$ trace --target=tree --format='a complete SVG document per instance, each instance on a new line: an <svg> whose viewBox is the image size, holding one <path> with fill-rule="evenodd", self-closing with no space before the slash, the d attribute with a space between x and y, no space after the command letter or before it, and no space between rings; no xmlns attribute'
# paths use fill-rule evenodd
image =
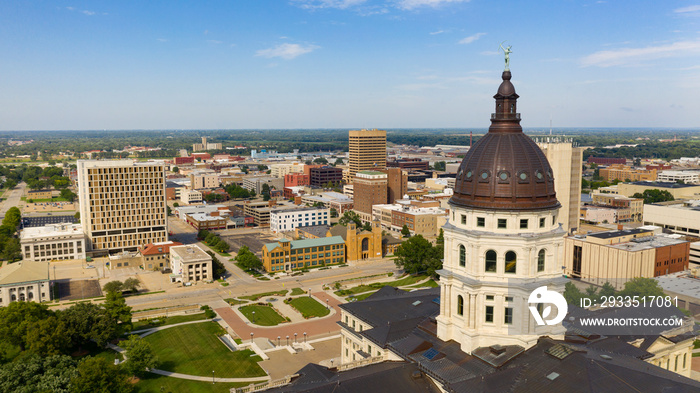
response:
<svg viewBox="0 0 700 393"><path fill-rule="evenodd" d="M240 266L247 270L256 269L262 268L262 263L258 257L253 253L249 249L247 246L243 246L239 251L235 259Z"/></svg>
<svg viewBox="0 0 700 393"><path fill-rule="evenodd" d="M406 238L409 237L411 233L407 225L405 224L404 224L401 230L401 233L405 239Z"/></svg>
<svg viewBox="0 0 700 393"><path fill-rule="evenodd" d="M66 188L64 189L62 189L60 193L61 198L63 198L67 200L72 202L73 201L76 199L77 195L70 190Z"/></svg>
<svg viewBox="0 0 700 393"><path fill-rule="evenodd" d="M159 362L157 358L153 352L149 343L136 335L130 335L128 339L120 344L126 349L126 360L123 365L127 372L138 377L145 375L146 369L156 368Z"/></svg>
<svg viewBox="0 0 700 393"><path fill-rule="evenodd" d="M335 208L331 208L330 211L330 216L331 218L335 218L338 217L338 213L336 209Z"/></svg>
<svg viewBox="0 0 700 393"><path fill-rule="evenodd" d="M313 160L314 165L315 164L319 164L324 165L328 164L328 163L327 159L323 158L324 157L320 157Z"/></svg>
<svg viewBox="0 0 700 393"><path fill-rule="evenodd" d="M91 393L95 392L114 393L128 393L133 391L133 385L128 381L128 377L124 374L120 368L102 357L87 357L81 361L78 365L75 376L70 380L70 391L74 393Z"/></svg>
<svg viewBox="0 0 700 393"><path fill-rule="evenodd" d="M178 202L174 202L173 205L174 209L175 208L179 207L179 203Z"/></svg>
<svg viewBox="0 0 700 393"><path fill-rule="evenodd" d="M636 198L643 199L645 204L657 203L658 202L672 201L675 199L671 193L665 190L652 189L648 189L643 191L643 193L636 193L631 197Z"/></svg>
<svg viewBox="0 0 700 393"><path fill-rule="evenodd" d="M371 232L372 230L372 226L370 222L365 222L362 228L363 231L367 231Z"/></svg>
<svg viewBox="0 0 700 393"><path fill-rule="evenodd" d="M66 331L66 336L71 340L71 347L76 348L80 350L85 345L92 339L99 335L95 330L99 325L99 320L105 317L104 309L97 305L92 303L78 303L66 309L58 312L58 317L64 324Z"/></svg>
<svg viewBox="0 0 700 393"><path fill-rule="evenodd" d="M126 331L131 329L131 307L127 306L126 302L120 292L107 292L106 299L103 305L107 315L117 324L117 331L120 332Z"/></svg>
<svg viewBox="0 0 700 393"><path fill-rule="evenodd" d="M212 263L213 277L214 279L218 279L224 277L226 274L226 269L222 262L218 259L214 253L210 251L206 251L212 258Z"/></svg>
<svg viewBox="0 0 700 393"><path fill-rule="evenodd" d="M340 225L347 226L348 223L353 222L357 228L362 226L362 221L358 214L351 210L347 210L339 220L338 222Z"/></svg>
<svg viewBox="0 0 700 393"><path fill-rule="evenodd" d="M403 268L404 271L410 274L416 274L423 272L431 276L435 276L437 270L442 269L442 255L439 254L439 250L435 247L426 239L421 235L416 235L402 243L396 250L394 254L396 257L394 261L397 266Z"/></svg>
<svg viewBox="0 0 700 393"><path fill-rule="evenodd" d="M17 186L17 182L13 180L8 180L4 183L4 187L8 189L12 189Z"/></svg>
<svg viewBox="0 0 700 393"><path fill-rule="evenodd" d="M45 319L54 314L52 311L48 310L48 306L34 302L19 302L11 302L8 306L0 308L0 340L19 346L23 352L28 346L27 335L29 328L40 321Z"/></svg>
<svg viewBox="0 0 700 393"><path fill-rule="evenodd" d="M439 232L439 234L436 240L436 244L435 246L438 250L438 254L444 257L444 233L442 227Z"/></svg>
<svg viewBox="0 0 700 393"><path fill-rule="evenodd" d="M106 283L103 287L103 292L122 292L125 288L124 289L124 285L125 284L120 281L116 280Z"/></svg>
<svg viewBox="0 0 700 393"><path fill-rule="evenodd" d="M76 212L74 216L75 217L77 222L80 223L80 212Z"/></svg>
<svg viewBox="0 0 700 393"><path fill-rule="evenodd" d="M601 288L599 295L601 297L605 296L607 297L615 295L616 292L615 289L609 282L605 282L605 283Z"/></svg>
<svg viewBox="0 0 700 393"><path fill-rule="evenodd" d="M338 157L334 163L334 166L343 165L344 165L344 160L342 158Z"/></svg>
<svg viewBox="0 0 700 393"><path fill-rule="evenodd" d="M136 292L137 290L141 285L141 283L138 278L135 278L131 277L133 278L128 278L124 281L123 285L123 289L132 292Z"/></svg>
<svg viewBox="0 0 700 393"><path fill-rule="evenodd" d="M63 353L66 349L70 347L71 342L66 333L65 324L55 316L52 315L47 318L38 321L31 325L27 331L27 348L31 353L35 353L41 356L56 355Z"/></svg>
<svg viewBox="0 0 700 393"><path fill-rule="evenodd" d="M439 161L434 163L434 169L440 171L445 171L446 169L446 162L444 161Z"/></svg>
<svg viewBox="0 0 700 393"><path fill-rule="evenodd" d="M657 281L652 278L637 277L625 283L623 290L617 293L618 296L631 296L629 297L638 296L642 297L645 296L665 296L663 289L659 286Z"/></svg>
<svg viewBox="0 0 700 393"><path fill-rule="evenodd" d="M209 231L202 229L203 230L199 230L197 235L197 239L206 239L206 238L210 233Z"/></svg>
<svg viewBox="0 0 700 393"><path fill-rule="evenodd" d="M10 262L14 262L15 260L19 260L22 258L20 241L16 238L9 238L4 244L2 252L2 258Z"/></svg>
<svg viewBox="0 0 700 393"><path fill-rule="evenodd" d="M573 282L570 281L565 284L565 290L563 295L566 300L568 304L579 305L581 299L584 295Z"/></svg>
<svg viewBox="0 0 700 393"><path fill-rule="evenodd" d="M32 355L23 358L21 361L15 361L5 365L0 368L0 391L5 392L33 392L70 393L70 382L76 374L75 363L70 356L64 355L56 355L45 357L41 357L37 355Z"/></svg>
<svg viewBox="0 0 700 393"><path fill-rule="evenodd" d="M175 166L170 170L174 173L179 173L179 168L176 166Z"/></svg>
<svg viewBox="0 0 700 393"><path fill-rule="evenodd" d="M261 195L263 196L263 200L266 201L270 200L270 186L266 183L262 185Z"/></svg>

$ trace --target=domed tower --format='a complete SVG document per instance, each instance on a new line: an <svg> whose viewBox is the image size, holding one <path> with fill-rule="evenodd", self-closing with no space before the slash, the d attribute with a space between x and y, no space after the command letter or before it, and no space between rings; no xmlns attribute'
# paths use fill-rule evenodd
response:
<svg viewBox="0 0 700 393"><path fill-rule="evenodd" d="M541 286L562 293L566 281L562 276L559 257L565 232L557 222L556 215L560 206L556 198L552 170L545 156L536 144L522 132L517 105L518 96L511 81L511 72L507 69L502 75L503 80L495 96L496 106L488 133L469 150L458 171L453 197L449 201L451 211L448 222L444 227L445 251L443 268L440 272L441 298L441 312L438 318L438 336L443 340L454 340L461 343L462 350L471 353L475 348L495 345L518 345L528 348L535 344L539 336L562 338L565 330L561 324L538 326L528 309L528 297L533 290Z"/></svg>

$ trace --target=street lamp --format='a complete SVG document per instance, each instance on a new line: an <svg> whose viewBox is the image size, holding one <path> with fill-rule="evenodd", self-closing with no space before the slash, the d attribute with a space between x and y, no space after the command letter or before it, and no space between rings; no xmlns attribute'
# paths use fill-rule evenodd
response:
<svg viewBox="0 0 700 393"><path fill-rule="evenodd" d="M294 343L298 342L297 341L297 333L294 333Z"/></svg>
<svg viewBox="0 0 700 393"><path fill-rule="evenodd" d="M216 371L212 370L212 384L215 384L215 372Z"/></svg>
<svg viewBox="0 0 700 393"><path fill-rule="evenodd" d="M291 336L287 335L286 338L287 342L286 343L287 347L289 345L288 340L289 342L289 337Z"/></svg>
<svg viewBox="0 0 700 393"><path fill-rule="evenodd" d="M255 311L252 311L253 324L255 324Z"/></svg>
<svg viewBox="0 0 700 393"><path fill-rule="evenodd" d="M280 338L282 337L278 336L277 338L278 342L277 346L281 345L280 344Z"/></svg>
<svg viewBox="0 0 700 393"><path fill-rule="evenodd" d="M327 305L327 309L329 309L329 299L326 299Z"/></svg>
<svg viewBox="0 0 700 393"><path fill-rule="evenodd" d="M308 293L309 297L311 297L311 288L309 288Z"/></svg>
<svg viewBox="0 0 700 393"><path fill-rule="evenodd" d="M253 332L250 333L251 339L251 344L253 342L253 338L254 334Z"/></svg>
<svg viewBox="0 0 700 393"><path fill-rule="evenodd" d="M307 333L305 332L303 333L304 337L304 341L306 344L306 339Z"/></svg>

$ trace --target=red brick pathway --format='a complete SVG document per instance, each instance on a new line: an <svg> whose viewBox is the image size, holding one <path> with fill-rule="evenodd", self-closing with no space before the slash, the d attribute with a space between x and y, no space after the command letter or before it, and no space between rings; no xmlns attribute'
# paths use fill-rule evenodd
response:
<svg viewBox="0 0 700 393"><path fill-rule="evenodd" d="M282 324L274 327L261 327L251 326L247 321L243 320L229 307L218 308L214 310L242 340L250 339L250 332L254 333L254 338L265 337L276 343L278 335L281 337L281 343L284 345L286 341L286 336L290 335L290 342L293 342L294 337L294 333L297 333L297 341L303 341L303 333L307 332L307 339L311 337L338 333L340 329L336 322L340 320L341 309L337 306L341 303L335 298L328 295L324 292L316 292L311 294L323 304L327 298L328 303L336 311L335 315L303 322Z"/></svg>

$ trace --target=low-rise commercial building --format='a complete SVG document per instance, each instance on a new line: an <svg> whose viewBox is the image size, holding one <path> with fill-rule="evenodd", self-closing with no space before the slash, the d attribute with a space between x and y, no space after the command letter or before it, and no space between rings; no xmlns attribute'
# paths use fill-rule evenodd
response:
<svg viewBox="0 0 700 393"><path fill-rule="evenodd" d="M632 167L620 164L613 164L606 168L600 168L599 171L600 176L607 181L612 181L616 180L623 181L655 181L657 177L657 173L656 170L636 169Z"/></svg>
<svg viewBox="0 0 700 393"><path fill-rule="evenodd" d="M665 170L658 173L657 177L657 181L662 182L681 182L685 184L700 184L700 172L696 171L677 171Z"/></svg>
<svg viewBox="0 0 700 393"><path fill-rule="evenodd" d="M700 237L700 200L695 200L685 201L679 200L675 201L663 202L644 205L643 213L645 225L651 225L658 226L674 233L691 236Z"/></svg>
<svg viewBox="0 0 700 393"><path fill-rule="evenodd" d="M644 203L643 199L626 197L621 195L617 195L604 193L593 193L591 196L593 205L598 206L612 208L617 210L616 218L618 222L642 222L643 208Z"/></svg>
<svg viewBox="0 0 700 393"><path fill-rule="evenodd" d="M330 209L326 208L298 208L296 209L271 210L270 215L270 231L273 233L291 231L300 226L328 225L330 218Z"/></svg>
<svg viewBox="0 0 700 393"><path fill-rule="evenodd" d="M641 181L643 182L620 183L617 186L618 194L631 197L636 193L642 194L645 190L652 189L657 189L661 191L667 191L676 199L700 199L700 185L650 181Z"/></svg>
<svg viewBox="0 0 700 393"><path fill-rule="evenodd" d="M320 202L324 207L335 210L339 215L343 215L347 211L352 210L354 206L354 201L345 195L337 192L325 192L318 195L301 195L301 203L306 204L313 205Z"/></svg>
<svg viewBox="0 0 700 393"><path fill-rule="evenodd" d="M203 203L203 196L201 192L197 190L189 189L183 189L180 193L180 199L182 203L189 205L197 203Z"/></svg>
<svg viewBox="0 0 700 393"><path fill-rule="evenodd" d="M330 183L338 185L342 182L343 178L343 171L341 168L329 166L321 166L323 167L310 168L310 185L317 187L324 187Z"/></svg>
<svg viewBox="0 0 700 393"><path fill-rule="evenodd" d="M228 207L224 205L217 204L215 205L203 205L183 206L179 206L174 209L174 214L181 220L186 221L186 216L193 214L208 214L213 215L212 213L218 212L218 216L224 216L230 214L230 211Z"/></svg>
<svg viewBox="0 0 700 393"><path fill-rule="evenodd" d="M635 229L602 232L585 235L570 236L565 238L564 248L565 274L578 279L598 285L608 282L618 289L622 288L626 282L633 278L640 277L650 278L686 270L689 265L689 257L690 243L678 236L656 235L661 229L657 227L643 227Z"/></svg>
<svg viewBox="0 0 700 393"><path fill-rule="evenodd" d="M169 241L167 242L163 242L148 244L141 248L140 251L143 261L142 265L144 270L150 271L151 270L162 270L166 268L170 268L170 247L183 245L181 243L173 241Z"/></svg>
<svg viewBox="0 0 700 393"><path fill-rule="evenodd" d="M51 199L52 197L52 190L50 189L43 189L39 190L31 190L27 191L27 199L35 200L40 199Z"/></svg>
<svg viewBox="0 0 700 393"><path fill-rule="evenodd" d="M602 224L617 223L618 221L617 216L618 210L611 208L598 207L587 205L580 209L580 220L589 223L604 223Z"/></svg>
<svg viewBox="0 0 700 393"><path fill-rule="evenodd" d="M45 261L75 259L86 259L86 237L81 224L59 223L61 224L50 224L45 226L25 228L20 232L20 243L24 260L32 261Z"/></svg>
<svg viewBox="0 0 700 393"><path fill-rule="evenodd" d="M262 249L262 260L265 270L269 272L289 271L312 267L334 265L345 263L345 243L342 237L338 236L320 238L290 241L285 239L272 243L265 244Z"/></svg>
<svg viewBox="0 0 700 393"><path fill-rule="evenodd" d="M181 282L186 283L204 281L211 281L213 278L212 261L212 257L210 256L197 245L184 245L180 246L174 246L170 247L170 263L172 272L171 279L172 282Z"/></svg>
<svg viewBox="0 0 700 393"><path fill-rule="evenodd" d="M303 173L291 173L284 176L284 183L285 189L291 187L296 187L301 186L310 185L310 176L306 175L302 172Z"/></svg>
<svg viewBox="0 0 700 393"><path fill-rule="evenodd" d="M425 237L433 237L438 235L441 227L446 223L447 217L447 212L443 209L439 207L439 201L413 201L403 200L396 204L386 204L374 205L372 213L373 220L380 222L382 228L389 231L401 232L404 225L408 228L412 235L419 234Z"/></svg>
<svg viewBox="0 0 700 393"><path fill-rule="evenodd" d="M209 214L203 213L195 213L186 215L186 222L194 228L198 230L203 230L226 229L229 223L228 216L219 216L217 211Z"/></svg>
<svg viewBox="0 0 700 393"><path fill-rule="evenodd" d="M49 262L43 262L21 261L10 264L6 264L0 268L0 307L4 307L15 301L29 301L40 302L52 300L51 295L49 273Z"/></svg>
<svg viewBox="0 0 700 393"><path fill-rule="evenodd" d="M283 190L284 186L284 179L267 176L251 176L243 178L242 187L249 190L255 191L256 194L260 194L262 191L264 183L268 185L270 189Z"/></svg>
<svg viewBox="0 0 700 393"><path fill-rule="evenodd" d="M190 187L195 190L206 189L214 188L219 187L219 175L215 171L207 169L203 170L194 170L189 176L190 180Z"/></svg>

